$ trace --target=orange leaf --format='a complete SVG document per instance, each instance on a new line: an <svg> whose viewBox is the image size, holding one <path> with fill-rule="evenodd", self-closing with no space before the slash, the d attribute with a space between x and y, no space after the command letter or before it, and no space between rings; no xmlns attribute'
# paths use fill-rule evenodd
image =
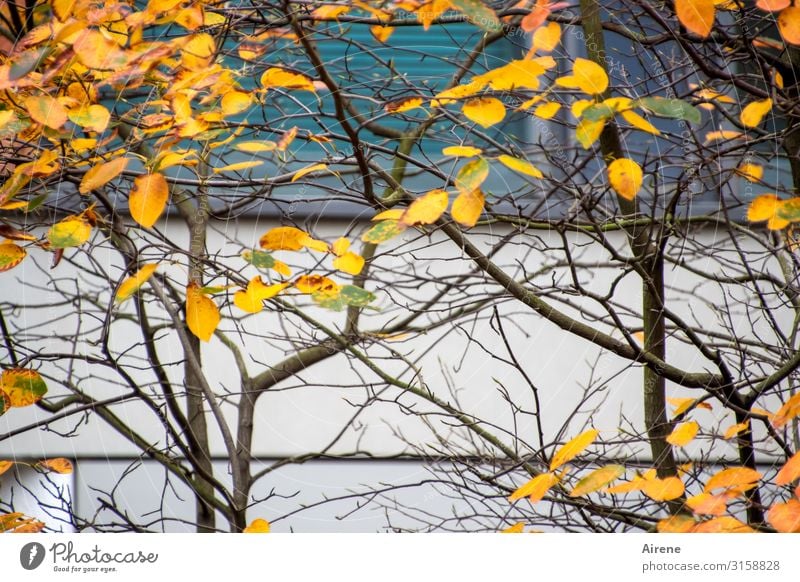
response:
<svg viewBox="0 0 800 582"><path fill-rule="evenodd" d="M260 80L263 87L268 88L272 88L277 87L315 92L315 88L312 80L303 74L292 72L284 69L272 67L263 73Z"/></svg>
<svg viewBox="0 0 800 582"><path fill-rule="evenodd" d="M527 496L533 504L540 501L549 490L551 488L558 483L559 479L554 473L544 473L535 477L520 487L511 494L508 499L511 503Z"/></svg>
<svg viewBox="0 0 800 582"><path fill-rule="evenodd" d="M501 533L507 534L524 533L524 522L518 522L513 525L509 527L502 530Z"/></svg>
<svg viewBox="0 0 800 582"><path fill-rule="evenodd" d="M9 270L17 266L26 257L27 253L25 249L10 241L5 241L0 246L0 272Z"/></svg>
<svg viewBox="0 0 800 582"><path fill-rule="evenodd" d="M675 0L675 9L679 20L685 26L687 30L705 38L709 35L713 27L716 9L715 4L715 0Z"/></svg>
<svg viewBox="0 0 800 582"><path fill-rule="evenodd" d="M446 191L442 190L433 190L414 200L409 206L403 215L400 220L400 224L407 226L431 224L437 221L447 208L448 202L448 195Z"/></svg>
<svg viewBox="0 0 800 582"><path fill-rule="evenodd" d="M692 517L684 514L679 514L660 520L657 524L657 531L660 533L688 533L692 531L696 524L696 523Z"/></svg>
<svg viewBox="0 0 800 582"><path fill-rule="evenodd" d="M799 415L800 415L800 391L787 400L776 413L772 419L772 423L775 428L781 428L791 420Z"/></svg>
<svg viewBox="0 0 800 582"><path fill-rule="evenodd" d="M656 501L668 501L680 497L684 492L684 484L678 477L668 477L663 479L657 478L646 480L642 489L645 495Z"/></svg>
<svg viewBox="0 0 800 582"><path fill-rule="evenodd" d="M245 533L253 534L258 533L270 533L270 523L264 519L258 518L250 523L247 527L242 530L244 534Z"/></svg>
<svg viewBox="0 0 800 582"><path fill-rule="evenodd" d="M207 342L210 340L220 321L220 313L214 301L200 291L200 286L193 282L186 287L186 323L192 333L202 341Z"/></svg>
<svg viewBox="0 0 800 582"><path fill-rule="evenodd" d="M776 476L775 481L776 485L787 485L796 479L800 478L800 451L791 457L780 470Z"/></svg>
<svg viewBox="0 0 800 582"><path fill-rule="evenodd" d="M641 168L637 163L632 160L624 158L619 158L609 164L607 170L609 181L612 187L618 195L627 200L633 200L641 187L643 179L643 173Z"/></svg>
<svg viewBox="0 0 800 582"><path fill-rule="evenodd" d="M96 165L86 172L81 181L79 188L80 194L87 194L94 190L103 186L121 174L127 166L129 159L125 157L121 157L110 161Z"/></svg>
<svg viewBox="0 0 800 582"><path fill-rule="evenodd" d="M790 499L787 503L774 504L767 514L767 520L778 532L785 533L800 533L800 501L796 499Z"/></svg>
<svg viewBox="0 0 800 582"><path fill-rule="evenodd" d="M146 228L152 227L164 211L169 197L169 190L166 180L160 172L137 177L134 181L134 185L129 197L129 208L132 216L137 223Z"/></svg>
<svg viewBox="0 0 800 582"><path fill-rule="evenodd" d="M0 475L1 475L6 472L14 465L13 461L4 460L0 460Z"/></svg>
<svg viewBox="0 0 800 582"><path fill-rule="evenodd" d="M589 429L568 442L558 450L552 458L550 464L550 471L553 471L567 462L573 459L594 442L600 432L595 429Z"/></svg>
<svg viewBox="0 0 800 582"><path fill-rule="evenodd" d="M791 6L781 11L778 16L777 20L779 29L782 36L788 43L797 45L800 44L800 7L796 6Z"/></svg>
<svg viewBox="0 0 800 582"><path fill-rule="evenodd" d="M261 247L270 250L299 250L305 247L322 252L328 252L328 245L322 241L315 239L305 232L294 227L275 227L260 237L259 243Z"/></svg>
<svg viewBox="0 0 800 582"><path fill-rule="evenodd" d="M56 458L40 461L37 465L45 469L50 470L59 474L71 474L73 471L73 465L68 459L62 458Z"/></svg>
<svg viewBox="0 0 800 582"><path fill-rule="evenodd" d="M704 492L711 492L717 489L727 489L744 485L749 485L761 479L762 473L746 467L731 467L718 472L708 480L704 488Z"/></svg>
<svg viewBox="0 0 800 582"><path fill-rule="evenodd" d="M762 10L767 11L775 12L780 11L787 7L791 5L791 0L756 0L756 6Z"/></svg>
<svg viewBox="0 0 800 582"><path fill-rule="evenodd" d="M726 509L726 497L713 495L708 493L702 493L687 499L686 504L698 515L721 515L725 513Z"/></svg>
<svg viewBox="0 0 800 582"><path fill-rule="evenodd" d="M754 529L738 520L729 516L724 516L720 517L716 517L710 520L699 523L693 528L693 533L755 533Z"/></svg>
<svg viewBox="0 0 800 582"><path fill-rule="evenodd" d="M54 129L59 129L68 121L68 115L67 111L56 98L44 95L32 96L25 99L24 104L32 120L45 126Z"/></svg>
<svg viewBox="0 0 800 582"><path fill-rule="evenodd" d="M741 423L735 424L727 428L723 436L723 438L727 440L733 438L742 432L746 430L749 426L749 419Z"/></svg>

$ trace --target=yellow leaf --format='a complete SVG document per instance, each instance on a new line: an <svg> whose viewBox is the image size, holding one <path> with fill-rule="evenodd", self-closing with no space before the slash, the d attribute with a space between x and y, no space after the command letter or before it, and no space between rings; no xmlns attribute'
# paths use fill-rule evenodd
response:
<svg viewBox="0 0 800 582"><path fill-rule="evenodd" d="M305 247L322 252L328 252L328 245L322 241L313 238L307 233L294 227L275 227L260 237L259 243L261 247L270 250L299 250Z"/></svg>
<svg viewBox="0 0 800 582"><path fill-rule="evenodd" d="M421 97L411 97L390 102L386 104L384 108L387 113L396 114L406 112L421 107L424 101Z"/></svg>
<svg viewBox="0 0 800 582"><path fill-rule="evenodd" d="M471 99L465 103L462 109L462 113L469 119L485 128L491 127L503 120L506 114L506 108L500 100L493 97L481 97L479 98Z"/></svg>
<svg viewBox="0 0 800 582"><path fill-rule="evenodd" d="M694 398L667 398L668 402L676 407L673 411L674 416L679 416L688 410L692 407L710 410L712 409L711 405L706 402L698 402L698 400Z"/></svg>
<svg viewBox="0 0 800 582"><path fill-rule="evenodd" d="M561 106L558 102L548 102L540 105L534 110L534 115L542 119L548 120L555 116L558 111L560 110Z"/></svg>
<svg viewBox="0 0 800 582"><path fill-rule="evenodd" d="M129 197L129 207L131 215L136 222L146 228L152 227L164 211L169 197L169 190L166 180L161 173L153 173L137 177L134 181L133 188Z"/></svg>
<svg viewBox="0 0 800 582"><path fill-rule="evenodd" d="M580 118L585 110L596 103L593 100L579 99L575 100L571 106L571 112L576 118Z"/></svg>
<svg viewBox="0 0 800 582"><path fill-rule="evenodd" d="M5 241L0 246L0 272L8 271L18 265L25 257L27 253L25 249L10 241Z"/></svg>
<svg viewBox="0 0 800 582"><path fill-rule="evenodd" d="M743 125L750 128L757 127L762 121L764 117L772 108L772 102L771 97L763 100L750 102L743 110L740 115L740 120Z"/></svg>
<svg viewBox="0 0 800 582"><path fill-rule="evenodd" d="M404 226L424 225L436 222L446 209L448 204L448 195L446 191L437 189L429 192L413 201L402 216L399 223Z"/></svg>
<svg viewBox="0 0 800 582"><path fill-rule="evenodd" d="M383 211L371 218L371 221L398 220L400 219L405 211L406 210L400 208L390 209Z"/></svg>
<svg viewBox="0 0 800 582"><path fill-rule="evenodd" d="M193 282L186 287L186 322L189 329L192 333L202 341L207 342L210 340L220 321L220 314L216 305L213 300L201 292L200 286Z"/></svg>
<svg viewBox="0 0 800 582"><path fill-rule="evenodd" d="M129 58L126 53L116 42L107 38L97 29L90 28L83 31L71 45L79 61L88 68L99 71L114 70L120 70L128 64Z"/></svg>
<svg viewBox="0 0 800 582"><path fill-rule="evenodd" d="M41 400L47 392L47 387L39 373L33 370L19 368L5 369L0 377L0 391L4 393L12 407L23 407L31 405Z"/></svg>
<svg viewBox="0 0 800 582"><path fill-rule="evenodd" d="M259 275L250 280L246 290L237 291L234 295L234 304L241 309L249 313L255 313L263 310L263 301L267 300L277 295L289 285L288 283L282 283L270 285L265 285Z"/></svg>
<svg viewBox="0 0 800 582"><path fill-rule="evenodd" d="M123 302L137 292L146 281L150 278L157 267L157 263L149 263L143 265L135 274L127 278L120 284L115 297L115 302Z"/></svg>
<svg viewBox="0 0 800 582"><path fill-rule="evenodd" d="M339 285L327 277L319 275L304 275L297 278L294 283L296 289L301 293L307 294L318 293L327 293L334 294L339 292Z"/></svg>
<svg viewBox="0 0 800 582"><path fill-rule="evenodd" d="M436 95L436 98L430 104L435 107L445 105L452 102L455 99L469 97L479 92L485 85L485 83L480 81L477 82L473 81L469 83L456 86L441 92Z"/></svg>
<svg viewBox="0 0 800 582"><path fill-rule="evenodd" d="M685 28L703 38L706 38L710 33L713 27L716 9L714 0L675 0L675 8L678 18Z"/></svg>
<svg viewBox="0 0 800 582"><path fill-rule="evenodd" d="M331 245L331 250L336 256L341 256L347 253L351 245L350 241L345 237L341 237L335 241Z"/></svg>
<svg viewBox="0 0 800 582"><path fill-rule="evenodd" d="M466 157L472 157L481 154L482 150L478 148L470 146L448 146L450 147L445 147L442 151L443 154L447 156Z"/></svg>
<svg viewBox="0 0 800 582"><path fill-rule="evenodd" d="M752 222L756 222L768 220L768 228L771 230L779 230L784 228L789 225L789 220L781 217L778 214L783 202L776 194L764 194L757 197L750 203L747 213L747 219Z"/></svg>
<svg viewBox="0 0 800 582"><path fill-rule="evenodd" d="M759 165L750 163L743 163L737 168L736 173L742 176L751 182L757 182L762 179L764 172L763 167Z"/></svg>
<svg viewBox="0 0 800 582"><path fill-rule="evenodd" d="M250 523L247 527L243 529L243 533L256 534L270 533L270 523L264 519L258 518Z"/></svg>
<svg viewBox="0 0 800 582"><path fill-rule="evenodd" d="M528 161L503 154L497 158L502 164L515 171L536 178L543 178L542 172Z"/></svg>
<svg viewBox="0 0 800 582"><path fill-rule="evenodd" d="M501 533L507 534L522 533L524 532L524 522L518 522L511 526L502 530Z"/></svg>
<svg viewBox="0 0 800 582"><path fill-rule="evenodd" d="M321 5L312 12L312 16L316 19L337 19L341 15L346 13L350 10L350 6L340 5Z"/></svg>
<svg viewBox="0 0 800 582"><path fill-rule="evenodd" d="M745 136L741 132L728 130L724 130L720 131L714 131L706 133L704 145L707 145L714 142L723 140L727 141L739 138Z"/></svg>
<svg viewBox="0 0 800 582"><path fill-rule="evenodd" d="M221 100L221 106L223 113L227 116L239 114L247 110L252 103L252 98L250 94L242 91L230 91L224 94Z"/></svg>
<svg viewBox="0 0 800 582"><path fill-rule="evenodd" d="M32 96L25 99L24 104L32 120L45 126L54 129L59 129L67 122L68 116L67 111L56 98L44 95Z"/></svg>
<svg viewBox="0 0 800 582"><path fill-rule="evenodd" d="M260 80L263 87L267 89L277 87L315 92L315 88L312 80L303 74L292 72L284 69L272 67L263 73Z"/></svg>
<svg viewBox="0 0 800 582"><path fill-rule="evenodd" d="M709 479L704 488L704 492L709 493L717 489L727 489L757 482L762 477L762 473L746 467L732 467L720 471Z"/></svg>
<svg viewBox="0 0 800 582"><path fill-rule="evenodd" d="M327 169L328 165L324 163L318 163L306 167L299 170L295 173L290 182L294 182L300 179L304 176L314 172Z"/></svg>
<svg viewBox="0 0 800 582"><path fill-rule="evenodd" d="M782 486L783 485L787 485L800 477L800 451L791 457L783 466L776 476L775 481L776 485Z"/></svg>
<svg viewBox="0 0 800 582"><path fill-rule="evenodd" d="M98 189L106 184L121 174L127 166L129 159L124 157L120 157L110 161L96 165L86 172L81 181L79 188L80 194L87 194L94 190Z"/></svg>
<svg viewBox="0 0 800 582"><path fill-rule="evenodd" d="M67 115L73 123L90 131L101 133L106 129L110 121L110 112L103 105L93 104L94 105L83 106L77 109L70 110Z"/></svg>
<svg viewBox="0 0 800 582"><path fill-rule="evenodd" d="M796 45L800 45L800 7L796 6L792 6L786 8L779 13L777 19L779 29L782 36L786 42Z"/></svg>
<svg viewBox="0 0 800 582"><path fill-rule="evenodd" d="M576 485L569 494L570 497L580 497L596 491L600 489L621 476L625 471L625 467L621 465L607 465L593 471L578 481Z"/></svg>
<svg viewBox="0 0 800 582"><path fill-rule="evenodd" d="M778 503L772 506L767 515L767 519L776 531L783 533L800 533L800 501L796 499L791 499L785 503Z"/></svg>
<svg viewBox="0 0 800 582"><path fill-rule="evenodd" d="M382 43L386 42L395 30L394 27L378 25L370 26L370 32L376 40Z"/></svg>
<svg viewBox="0 0 800 582"><path fill-rule="evenodd" d="M214 55L216 52L216 44L213 37L207 33L191 35L191 39L183 47L181 58L182 65L191 71L200 71L209 67L212 63Z"/></svg>
<svg viewBox="0 0 800 582"><path fill-rule="evenodd" d="M484 208L485 202L485 198L482 192L478 189L468 192L461 192L454 201L451 210L451 215L455 221L465 227L470 228L476 224Z"/></svg>
<svg viewBox="0 0 800 582"><path fill-rule="evenodd" d="M365 262L363 257L355 253L347 252L333 260L333 267L338 270L345 272L352 275L358 275L362 270Z"/></svg>
<svg viewBox="0 0 800 582"><path fill-rule="evenodd" d="M555 22L549 22L548 25L537 28L533 35L532 46L534 50L545 52L552 52L559 43L561 38L561 28L559 24Z"/></svg>
<svg viewBox="0 0 800 582"><path fill-rule="evenodd" d="M240 151L251 153L269 152L277 149L277 144L272 141L265 141L261 142L240 142L234 145L234 148Z"/></svg>
<svg viewBox="0 0 800 582"><path fill-rule="evenodd" d="M559 478L553 473L544 473L535 477L520 487L511 494L508 499L512 503L527 496L533 504L540 501L549 490L551 488L559 482Z"/></svg>
<svg viewBox="0 0 800 582"><path fill-rule="evenodd" d="M473 78L469 86L482 88L487 85L495 91L510 91L516 89L538 90L540 85L539 76L546 72L547 67L541 59L524 59L522 60L514 60ZM551 60L551 57L543 57Z"/></svg>
<svg viewBox="0 0 800 582"><path fill-rule="evenodd" d="M639 165L631 159L621 158L615 160L608 165L608 176L610 184L619 196L628 200L633 200L641 187L643 179L643 174Z"/></svg>
<svg viewBox="0 0 800 582"><path fill-rule="evenodd" d="M239 162L227 165L222 167L214 168L213 173L221 173L231 171L239 171L259 166L263 164L263 161L257 160L247 161Z"/></svg>
<svg viewBox="0 0 800 582"><path fill-rule="evenodd" d="M557 451L551 460L549 470L553 471L574 458L594 442L600 432L595 429L589 429L568 442Z"/></svg>
<svg viewBox="0 0 800 582"><path fill-rule="evenodd" d="M573 76L563 77L556 78L556 84L567 88L578 89L587 94L592 95L598 95L604 93L608 86L609 80L607 74L601 66L592 61L578 57L573 64Z"/></svg>
<svg viewBox="0 0 800 582"><path fill-rule="evenodd" d="M588 119L581 119L576 128L576 137L584 149L587 149L598 140L605 126L605 120L592 121Z"/></svg>
<svg viewBox="0 0 800 582"><path fill-rule="evenodd" d="M642 131L655 135L660 135L660 131L643 117L634 111L627 110L621 112L621 116L629 123L636 128Z"/></svg>
<svg viewBox="0 0 800 582"><path fill-rule="evenodd" d="M667 442L675 446L681 447L685 446L693 440L697 434L699 427L698 423L694 421L691 421L678 424L667 438Z"/></svg>
<svg viewBox="0 0 800 582"><path fill-rule="evenodd" d="M73 465L68 459L62 458L55 458L40 461L37 465L45 469L61 474L71 474L73 471Z"/></svg>
<svg viewBox="0 0 800 582"><path fill-rule="evenodd" d="M47 238L52 248L66 248L79 246L87 241L91 234L91 227L87 220L80 216L70 216L53 225L48 232Z"/></svg>
<svg viewBox="0 0 800 582"><path fill-rule="evenodd" d="M750 421L748 419L741 423L734 424L726 429L723 438L727 440L735 437L742 432L749 428Z"/></svg>
<svg viewBox="0 0 800 582"><path fill-rule="evenodd" d="M655 501L668 501L680 497L684 492L684 484L678 477L668 477L664 479L657 478L645 480L644 484L642 488L643 493Z"/></svg>

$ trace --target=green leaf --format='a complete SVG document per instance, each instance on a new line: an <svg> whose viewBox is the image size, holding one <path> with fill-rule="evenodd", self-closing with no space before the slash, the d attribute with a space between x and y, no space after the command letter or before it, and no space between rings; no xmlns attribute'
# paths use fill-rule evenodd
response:
<svg viewBox="0 0 800 582"><path fill-rule="evenodd" d="M246 251L242 254L243 258L254 266L259 269L272 269L275 264L275 260L270 253L258 250L254 250L252 251Z"/></svg>
<svg viewBox="0 0 800 582"><path fill-rule="evenodd" d="M800 221L800 197L796 197L784 201L779 205L776 213L778 217L791 222L796 222Z"/></svg>
<svg viewBox="0 0 800 582"><path fill-rule="evenodd" d="M701 122L701 114L700 110L688 103L679 99L672 98L648 97L634 101L633 105L643 108L655 115L662 117L683 120L698 124Z"/></svg>
<svg viewBox="0 0 800 582"><path fill-rule="evenodd" d="M362 288L352 285L344 285L340 289L338 294L333 294L329 292L316 292L312 294L312 299L322 307L336 311L340 311L347 306L364 307L376 299L374 294Z"/></svg>
<svg viewBox="0 0 800 582"><path fill-rule="evenodd" d="M51 49L45 47L44 49L30 50L23 53L14 60L10 67L9 73L8 77L10 81L15 81L23 77L36 68L48 55Z"/></svg>
<svg viewBox="0 0 800 582"><path fill-rule="evenodd" d="M613 117L616 112L614 108L602 103L588 106L583 112L581 117L590 121L597 121L606 120Z"/></svg>
<svg viewBox="0 0 800 582"><path fill-rule="evenodd" d="M27 369L17 368L5 370L0 378L0 389L6 396L11 406L16 407L28 406L37 402L47 393L47 387L44 381L36 371Z"/></svg>
<svg viewBox="0 0 800 582"><path fill-rule="evenodd" d="M487 6L480 0L451 0L451 5L457 10L465 14L469 22L489 32L497 32L502 30L502 24L493 9Z"/></svg>
<svg viewBox="0 0 800 582"><path fill-rule="evenodd" d="M400 224L398 220L384 220L376 224L362 236L362 241L370 243L377 244L387 241L403 232L405 230L405 226Z"/></svg>

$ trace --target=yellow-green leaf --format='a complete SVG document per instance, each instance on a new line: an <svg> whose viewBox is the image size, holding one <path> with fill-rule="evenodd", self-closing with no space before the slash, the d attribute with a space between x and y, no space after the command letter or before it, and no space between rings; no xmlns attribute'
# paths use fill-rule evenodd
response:
<svg viewBox="0 0 800 582"><path fill-rule="evenodd" d="M503 154L497 158L502 164L515 171L536 178L542 178L543 176L541 171L529 162L509 155Z"/></svg>
<svg viewBox="0 0 800 582"><path fill-rule="evenodd" d="M53 225L48 232L48 240L52 248L66 248L78 246L86 242L89 238L91 234L91 227L87 220L80 216L70 216Z"/></svg>
<svg viewBox="0 0 800 582"><path fill-rule="evenodd" d="M694 421L689 421L681 423L675 427L671 433L667 438L667 442L675 446L681 447L685 446L693 440L697 434L699 429L698 423Z"/></svg>
<svg viewBox="0 0 800 582"><path fill-rule="evenodd" d="M121 157L113 160L95 165L84 174L79 187L80 194L86 194L103 186L121 174L127 166L129 159L125 157Z"/></svg>
<svg viewBox="0 0 800 582"><path fill-rule="evenodd" d="M216 173L231 172L244 170L252 168L257 167L263 164L263 161L259 160L253 160L249 161L238 162L221 167L214 168L213 172Z"/></svg>
<svg viewBox="0 0 800 582"><path fill-rule="evenodd" d="M207 342L210 340L220 321L220 313L214 301L201 292L199 285L195 283L190 283L186 289L186 322L189 329L193 334L201 340Z"/></svg>
<svg viewBox="0 0 800 582"><path fill-rule="evenodd" d="M581 58L576 58L573 67L573 72L572 76L560 77L556 79L556 84L567 88L578 89L587 94L592 95L596 95L604 93L608 86L609 80L607 74L601 66L592 61Z"/></svg>
<svg viewBox="0 0 800 582"><path fill-rule="evenodd" d="M169 197L169 190L165 177L158 172L137 177L134 181L133 188L129 197L129 207L131 215L136 222L146 228L152 227L164 211Z"/></svg>
<svg viewBox="0 0 800 582"><path fill-rule="evenodd" d="M45 95L38 96L30 96L24 100L25 107L32 120L45 126L54 129L59 129L68 121L68 112L56 98Z"/></svg>
<svg viewBox="0 0 800 582"><path fill-rule="evenodd" d="M150 278L157 267L157 263L149 263L143 265L135 274L127 278L120 284L115 297L115 302L122 302L138 292L142 285Z"/></svg>
<svg viewBox="0 0 800 582"><path fill-rule="evenodd" d="M362 241L368 243L379 244L387 241L402 233L407 227L398 220L389 219L378 222L365 233L362 237Z"/></svg>
<svg viewBox="0 0 800 582"><path fill-rule="evenodd" d="M633 200L641 187L643 179L643 175L642 170L638 164L632 160L624 158L619 158L610 163L608 167L608 176L610 184L619 196L628 200Z"/></svg>
<svg viewBox="0 0 800 582"><path fill-rule="evenodd" d="M18 265L25 257L27 253L24 248L21 247L10 241L4 241L0 246L0 272L7 271Z"/></svg>
<svg viewBox="0 0 800 582"><path fill-rule="evenodd" d="M574 458L594 442L600 432L595 429L589 429L571 440L564 445L554 454L551 460L549 470L553 471Z"/></svg>
<svg viewBox="0 0 800 582"><path fill-rule="evenodd" d="M479 188L488 177L490 169L487 160L483 158L478 158L470 161L462 167L455 179L455 184L460 193L471 192Z"/></svg>
<svg viewBox="0 0 800 582"><path fill-rule="evenodd" d="M511 503L527 496L533 504L540 501L549 490L551 488L559 482L559 477L552 473L543 473L533 478L513 492L508 498Z"/></svg>
<svg viewBox="0 0 800 582"><path fill-rule="evenodd" d="M295 173L290 182L294 182L311 173L327 169L328 165L324 163L318 163L306 167L299 170Z"/></svg>
<svg viewBox="0 0 800 582"><path fill-rule="evenodd" d="M569 494L572 497L580 497L596 491L607 485L625 473L625 467L621 465L607 465L593 471L578 481L576 485Z"/></svg>
<svg viewBox="0 0 800 582"><path fill-rule="evenodd" d="M576 128L576 137L584 149L587 149L598 140L605 126L605 120L593 121L589 119L581 119Z"/></svg>
<svg viewBox="0 0 800 582"><path fill-rule="evenodd" d="M68 116L71 121L82 128L99 133L104 132L110 121L110 113L106 107L98 104L93 104L75 109L69 111Z"/></svg>
<svg viewBox="0 0 800 582"><path fill-rule="evenodd" d="M41 400L47 392L47 386L39 373L33 370L18 368L4 370L0 379L0 391L6 394L12 407L22 407L31 405Z"/></svg>
<svg viewBox="0 0 800 582"><path fill-rule="evenodd" d="M484 194L478 189L468 192L461 192L454 201L451 210L451 215L455 221L465 227L470 228L476 224L484 208L485 202Z"/></svg>
<svg viewBox="0 0 800 582"><path fill-rule="evenodd" d="M448 204L448 195L446 191L442 190L433 190L414 200L409 206L401 218L399 223L405 226L424 225L436 222L446 209Z"/></svg>
<svg viewBox="0 0 800 582"><path fill-rule="evenodd" d="M772 107L772 101L771 97L766 99L752 102L745 106L740 115L740 122L746 127L754 128L760 125L765 115L771 111Z"/></svg>
<svg viewBox="0 0 800 582"><path fill-rule="evenodd" d="M492 97L480 97L471 99L465 103L462 109L462 113L470 120L485 128L491 127L504 119L506 114L506 110L504 105L499 99Z"/></svg>

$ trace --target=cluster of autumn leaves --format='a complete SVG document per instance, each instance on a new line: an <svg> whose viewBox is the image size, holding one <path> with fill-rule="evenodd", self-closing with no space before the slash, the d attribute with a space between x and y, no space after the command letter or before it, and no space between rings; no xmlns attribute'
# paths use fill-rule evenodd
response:
<svg viewBox="0 0 800 582"><path fill-rule="evenodd" d="M589 447L599 437L599 430L592 428L580 434L559 448L551 458L548 471L537 475L516 489L507 499L513 503L526 498L532 503L538 503L555 487L561 488L563 493L574 499L596 493L619 496L638 492L657 503L683 499L683 511L661 520L657 523L657 531L664 533L735 533L754 532L752 528L729 513L729 504L744 497L748 491L758 486L763 479L762 473L749 467L727 467L710 476L697 494L686 497L686 486L682 478L692 469L692 463L680 466L680 475L659 478L654 467L636 474L628 481L619 481L626 473L626 467L618 464L606 465L574 477L574 468L566 465ZM794 496L787 501L774 503L767 513L767 521L777 532L800 533L800 451L786 461L774 476L773 483L779 487L794 485ZM753 411L768 418L774 428L779 429L800 415L800 393L793 395L775 414L761 409ZM685 447L695 439L701 427L695 420L677 424L666 440L674 447ZM692 398L670 398L676 418L683 418L690 410L711 409L711 404ZM749 421L728 426L722 438L732 439L749 428ZM525 523L519 522L503 531L507 533L520 533L524 531ZM568 480L574 482L570 489L566 484Z"/></svg>

